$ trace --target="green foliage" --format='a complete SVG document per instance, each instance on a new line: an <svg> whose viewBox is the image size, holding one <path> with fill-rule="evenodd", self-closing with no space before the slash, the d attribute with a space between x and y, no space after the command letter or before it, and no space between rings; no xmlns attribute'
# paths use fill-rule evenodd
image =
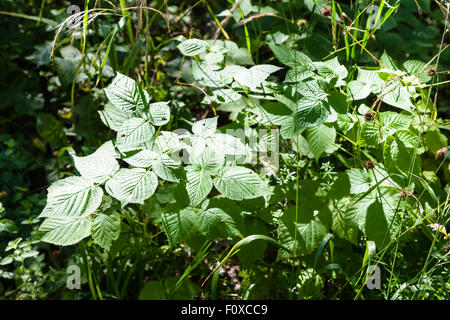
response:
<svg viewBox="0 0 450 320"><path fill-rule="evenodd" d="M101 4L79 29L70 30L63 24L68 14L53 1L43 1L41 17L33 17L22 1L6 1L3 12L0 58L5 66L1 89L0 170L0 296L5 298L120 299L228 299L232 296L241 299L448 299L448 228L450 178L448 144L449 117L448 68L450 61L442 33L449 26L444 6L438 1L397 1L380 3L380 28L371 28L371 13L358 0L350 5L336 1L241 1L234 10L234 1L152 2L153 10L137 6L118 14L108 1ZM82 289L76 292L65 288L69 264L82 268ZM382 267L382 290L366 289L368 264ZM211 275L212 285L201 286Z"/></svg>

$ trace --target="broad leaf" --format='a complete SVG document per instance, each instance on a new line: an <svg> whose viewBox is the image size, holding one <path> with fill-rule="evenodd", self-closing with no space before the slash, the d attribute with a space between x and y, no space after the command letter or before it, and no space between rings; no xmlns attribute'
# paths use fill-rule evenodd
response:
<svg viewBox="0 0 450 320"><path fill-rule="evenodd" d="M111 142L105 144L92 154L88 156L82 157L73 156L74 162L76 168L80 173L84 177L90 179L96 183L102 183L106 180L112 177L119 169L119 164L116 160L114 156L115 152L114 148Z"/></svg>
<svg viewBox="0 0 450 320"><path fill-rule="evenodd" d="M306 130L304 135L307 141L311 151L313 153L316 160L328 149L331 144L333 144L336 138L336 131L334 128L323 125L312 127Z"/></svg>
<svg viewBox="0 0 450 320"><path fill-rule="evenodd" d="M111 179L107 181L105 186L106 190L110 195L122 202L122 207L129 203L136 203L141 204L154 193L158 184L158 179L154 172L139 168L127 169L123 168Z"/></svg>
<svg viewBox="0 0 450 320"><path fill-rule="evenodd" d="M148 103L149 99L149 95L139 87L139 85L132 79L122 74L118 73L112 82L108 87L104 89L109 101L122 111L127 113L134 112L138 110L144 110Z"/></svg>
<svg viewBox="0 0 450 320"><path fill-rule="evenodd" d="M239 167L225 167L216 179L214 179L214 185L219 192L225 196L233 200L239 200L256 198L262 196L265 191L265 185L261 179L256 173L249 169L244 167Z"/></svg>
<svg viewBox="0 0 450 320"><path fill-rule="evenodd" d="M89 179L77 176L73 176L54 182L48 189L48 193L47 204L43 210L39 217L53 217L57 216L78 217L83 217L91 214L99 207L102 199L103 193L102 189L98 186L94 186L93 182Z"/></svg>
<svg viewBox="0 0 450 320"><path fill-rule="evenodd" d="M294 129L296 130L303 129L308 127L315 126L322 124L326 119L330 113L330 109L328 103L324 101L308 97L304 97L297 102L294 107Z"/></svg>
<svg viewBox="0 0 450 320"><path fill-rule="evenodd" d="M60 216L56 217L51 217L44 220L44 221L38 230L45 233L41 240L42 241L57 245L66 246L77 243L91 234L91 217L85 217L83 218L79 217Z"/></svg>
<svg viewBox="0 0 450 320"><path fill-rule="evenodd" d="M147 121L141 118L131 118L123 123L121 128L117 134L117 143L121 145L127 145L132 146L137 145L150 140L152 138L155 131L154 127Z"/></svg>
<svg viewBox="0 0 450 320"><path fill-rule="evenodd" d="M204 41L197 39L188 39L179 44L177 47L183 55L188 56L194 56L199 54L205 51L207 47L207 43Z"/></svg>
<svg viewBox="0 0 450 320"><path fill-rule="evenodd" d="M106 250L110 248L112 241L117 240L120 234L120 225L121 221L118 213L114 213L110 215L99 213L93 221L92 226L92 236L95 243L96 243Z"/></svg>

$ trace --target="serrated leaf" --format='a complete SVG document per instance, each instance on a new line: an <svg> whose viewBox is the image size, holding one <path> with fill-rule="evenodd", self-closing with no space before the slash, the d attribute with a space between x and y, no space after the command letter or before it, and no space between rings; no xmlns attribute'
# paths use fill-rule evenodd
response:
<svg viewBox="0 0 450 320"><path fill-rule="evenodd" d="M324 101L308 97L304 97L297 102L294 107L294 129L298 130L322 124L326 119L330 113L330 109L328 103Z"/></svg>
<svg viewBox="0 0 450 320"><path fill-rule="evenodd" d="M177 176L176 175L174 170L179 167L180 164L169 156L165 154L161 154L158 160L156 161L152 164L152 168L156 175L160 178L167 181L174 182L179 182L179 180Z"/></svg>
<svg viewBox="0 0 450 320"><path fill-rule="evenodd" d="M419 176L421 169L421 158L416 149L419 145L419 137L409 131L401 130L392 135L387 138L383 148L384 163L388 172L399 172L407 176L409 176L411 172Z"/></svg>
<svg viewBox="0 0 450 320"><path fill-rule="evenodd" d="M129 157L122 159L131 165L136 167L145 168L151 167L154 161L157 161L159 157L159 154L151 150L145 149Z"/></svg>
<svg viewBox="0 0 450 320"><path fill-rule="evenodd" d="M83 157L73 156L75 166L79 173L84 177L90 179L96 183L102 183L106 180L110 178L118 171L120 167L114 156L115 152L114 148L111 142L107 142L96 151L90 155Z"/></svg>
<svg viewBox="0 0 450 320"><path fill-rule="evenodd" d="M361 131L361 138L360 142L364 145L370 145L374 146L386 140L388 136L392 135L396 132L400 130L407 130L411 124L412 118L408 116L393 112L388 111L388 112L379 112L376 121L367 121L363 123Z"/></svg>
<svg viewBox="0 0 450 320"><path fill-rule="evenodd" d="M336 131L334 128L323 125L312 127L305 130L304 136L307 141L311 151L316 159L317 161L323 153L328 149L331 144L333 144L336 138Z"/></svg>
<svg viewBox="0 0 450 320"><path fill-rule="evenodd" d="M154 126L161 126L169 122L170 118L170 110L169 105L168 107L169 102L157 102L149 105L150 121Z"/></svg>
<svg viewBox="0 0 450 320"><path fill-rule="evenodd" d="M146 107L149 100L149 95L139 87L139 85L132 79L122 74L118 73L112 82L108 87L104 89L109 101L121 110L128 113L132 113L138 110L145 110Z"/></svg>
<svg viewBox="0 0 450 320"><path fill-rule="evenodd" d="M431 80L432 77L428 75L426 67L426 63L423 62L418 60L408 60L403 63L402 67L411 75L413 75L417 76L420 82L421 83L425 83Z"/></svg>
<svg viewBox="0 0 450 320"><path fill-rule="evenodd" d="M53 217L57 216L78 217L83 217L91 214L99 207L104 193L100 187L94 185L92 181L86 178L74 176L63 179L59 180L52 184L48 189L48 193L47 204L43 210L39 217Z"/></svg>
<svg viewBox="0 0 450 320"><path fill-rule="evenodd" d="M110 128L115 131L119 131L123 123L129 119L133 118L133 112L130 111L128 112L118 108L112 104L113 103L108 102L103 110L99 110L98 112L103 123Z"/></svg>
<svg viewBox="0 0 450 320"><path fill-rule="evenodd" d="M187 180L186 187L187 192L190 200L190 205L194 206L198 205L210 192L213 186L212 180L209 174L199 166L185 166Z"/></svg>
<svg viewBox="0 0 450 320"><path fill-rule="evenodd" d="M303 96L306 97L316 100L322 100L326 98L328 94L327 91L327 87L325 82L313 79L312 80L308 80L295 84L294 89Z"/></svg>
<svg viewBox="0 0 450 320"><path fill-rule="evenodd" d="M399 191L393 188L385 187L380 187L361 198L359 195L355 196L351 202L352 204L347 213L348 218L354 223L359 226L360 230L365 234L368 239L376 242L377 248L381 249L384 241L384 245L388 244L392 237L398 230L398 219L394 220L396 210L398 210L399 206L400 196ZM356 198L360 201L355 202ZM397 219L399 216L397 213Z"/></svg>
<svg viewBox="0 0 450 320"><path fill-rule="evenodd" d="M225 167L220 173L218 177L214 179L214 185L221 194L233 200L253 199L263 195L266 187L262 180L256 173L249 169L244 167L233 166L231 167Z"/></svg>
<svg viewBox="0 0 450 320"><path fill-rule="evenodd" d="M131 118L123 123L120 129L117 134L117 143L120 145L124 145L135 146L150 140L155 132L154 127L147 121L141 118Z"/></svg>
<svg viewBox="0 0 450 320"><path fill-rule="evenodd" d="M144 201L154 194L158 184L158 179L154 172L139 168L127 169L123 168L111 179L107 181L105 187L107 192L112 196L121 202L123 207L124 206L129 203L134 203L143 204Z"/></svg>
<svg viewBox="0 0 450 320"><path fill-rule="evenodd" d="M266 125L282 125L287 122L290 117L291 119L292 111L290 109L281 103L277 102L268 102L259 107L250 109L248 110L258 116L257 117L257 122Z"/></svg>
<svg viewBox="0 0 450 320"><path fill-rule="evenodd" d="M93 221L92 226L92 236L95 243L96 243L106 250L110 248L112 241L119 239L121 222L120 216L117 212L110 215L99 213Z"/></svg>
<svg viewBox="0 0 450 320"><path fill-rule="evenodd" d="M204 41L197 39L188 39L179 44L177 47L183 55L192 57L197 55L205 51L207 47L207 43Z"/></svg>
<svg viewBox="0 0 450 320"><path fill-rule="evenodd" d="M51 217L44 220L44 221L38 230L45 233L41 240L42 241L57 245L66 246L77 243L91 234L91 217L85 217L83 218L79 217L60 216L58 217Z"/></svg>
<svg viewBox="0 0 450 320"><path fill-rule="evenodd" d="M249 153L249 149L241 142L241 139L235 137L228 134L214 134L214 135L205 139L207 144L213 151L215 153L226 155L246 155Z"/></svg>
<svg viewBox="0 0 450 320"><path fill-rule="evenodd" d="M323 224L319 217L308 210L306 211L299 208L299 212L303 213L296 217L296 211L294 207L292 207L284 212L282 217L278 221L278 227L277 229L278 239L281 245L292 251L296 255L305 255L311 253L317 247L328 232L328 228ZM279 250L279 258L287 258L291 256L287 253Z"/></svg>
<svg viewBox="0 0 450 320"><path fill-rule="evenodd" d="M313 62L310 58L304 54L298 51L271 44L269 45L273 52L275 56L279 61L285 65L292 67L301 66L308 66Z"/></svg>
<svg viewBox="0 0 450 320"><path fill-rule="evenodd" d="M215 88L221 88L229 84L233 81L233 77L225 70L217 70L213 69L212 65L201 64L194 60L193 59L192 64L192 74L193 78L197 81L199 85L204 86Z"/></svg>
<svg viewBox="0 0 450 320"><path fill-rule="evenodd" d="M270 75L272 73L281 69L279 67L271 65L257 65L238 73L233 76L236 81L242 86L248 87L251 89L255 89L261 85Z"/></svg>
<svg viewBox="0 0 450 320"><path fill-rule="evenodd" d="M370 85L368 85L362 82L357 80L354 80L347 83L347 88L349 92L349 97L353 99L354 100L359 100L367 98L371 92L371 90Z"/></svg>
<svg viewBox="0 0 450 320"><path fill-rule="evenodd" d="M196 135L202 137L208 137L214 134L215 133L217 129L217 125L218 117L212 117L214 118L209 118L197 121L192 127L192 132Z"/></svg>
<svg viewBox="0 0 450 320"><path fill-rule="evenodd" d="M159 151L160 153L164 153L168 152L169 153L177 151L186 147L184 143L180 141L180 139L179 135L173 132L164 131L160 131L155 141L154 148L154 149Z"/></svg>

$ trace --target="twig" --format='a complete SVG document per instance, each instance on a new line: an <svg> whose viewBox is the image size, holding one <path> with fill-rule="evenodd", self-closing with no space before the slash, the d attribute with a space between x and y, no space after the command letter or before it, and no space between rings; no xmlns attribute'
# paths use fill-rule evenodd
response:
<svg viewBox="0 0 450 320"><path fill-rule="evenodd" d="M232 16L235 10L239 7L243 0L239 0L241 1L236 2L230 10L228 16L223 19L220 24L214 35L213 40L217 40L221 31L226 24L228 24L228 23Z"/></svg>

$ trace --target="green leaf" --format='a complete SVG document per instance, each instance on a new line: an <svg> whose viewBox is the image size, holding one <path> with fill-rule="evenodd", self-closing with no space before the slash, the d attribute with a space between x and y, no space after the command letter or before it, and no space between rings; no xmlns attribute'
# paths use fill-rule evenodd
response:
<svg viewBox="0 0 450 320"><path fill-rule="evenodd" d="M338 92L334 91L332 92L331 92L327 98L328 103L337 113L346 115L348 111L348 105L347 98L345 94Z"/></svg>
<svg viewBox="0 0 450 320"><path fill-rule="evenodd" d="M304 97L297 102L294 107L294 129L298 130L322 124L326 119L330 113L330 109L328 103L324 101L308 97Z"/></svg>
<svg viewBox="0 0 450 320"><path fill-rule="evenodd" d="M411 112L411 110L415 108L411 101L412 96L407 87L402 86L399 81L389 83L383 91L383 93L387 93L383 96L382 101L392 106L400 108L407 111Z"/></svg>
<svg viewBox="0 0 450 320"><path fill-rule="evenodd" d="M394 71L398 70L398 68L392 58L387 54L386 50L385 49L380 59L381 62L388 68L392 71Z"/></svg>
<svg viewBox="0 0 450 320"><path fill-rule="evenodd" d="M433 129L435 130L430 130L425 133L424 137L425 143L427 146L430 152L436 155L436 151L445 147L448 145L448 141L446 136L441 133L438 129Z"/></svg>
<svg viewBox="0 0 450 320"><path fill-rule="evenodd" d="M214 135L205 139L207 144L211 149L215 153L226 155L245 155L249 154L250 150L241 142L241 139L235 137L228 134L214 134Z"/></svg>
<svg viewBox="0 0 450 320"><path fill-rule="evenodd" d="M233 76L235 80L239 83L239 85L248 87L253 90L260 86L270 75L272 73L281 69L281 68L276 66L264 64L265 65L257 65L238 73Z"/></svg>
<svg viewBox="0 0 450 320"><path fill-rule="evenodd" d="M99 207L102 199L103 193L102 189L98 186L94 186L93 182L89 179L77 176L74 176L59 180L52 184L48 189L48 193L47 204L43 210L39 217L53 217L57 216L76 217L83 217L91 214Z"/></svg>
<svg viewBox="0 0 450 320"><path fill-rule="evenodd" d="M197 219L197 225L198 229L206 238L210 239L214 239L220 236L238 237L242 239L242 234L238 229L235 222L231 216L221 209L217 208L210 208L206 210L199 209L195 210L195 214Z"/></svg>
<svg viewBox="0 0 450 320"><path fill-rule="evenodd" d="M303 96L306 97L316 100L322 100L326 98L328 94L327 93L327 87L326 82L313 79L309 80L298 83L295 86L295 90Z"/></svg>
<svg viewBox="0 0 450 320"><path fill-rule="evenodd" d="M135 146L150 140L155 132L154 127L147 121L141 118L131 118L123 123L120 129L117 134L117 144L122 145Z"/></svg>
<svg viewBox="0 0 450 320"><path fill-rule="evenodd" d="M318 215L302 210L303 206L300 206L297 218L295 207L291 207L286 211L284 212L282 217L278 219L278 227L277 229L278 239L281 244L296 255L305 255L314 251L328 232L328 228L323 224ZM290 257L290 254L280 251L279 256L281 259Z"/></svg>
<svg viewBox="0 0 450 320"><path fill-rule="evenodd" d="M142 90L136 82L132 79L118 72L116 76L108 87L104 89L109 101L122 111L127 113L134 112L138 110L145 110L149 100L150 99L148 93Z"/></svg>
<svg viewBox="0 0 450 320"><path fill-rule="evenodd" d="M421 158L417 151L416 146L418 149L419 143L419 137L409 131L403 130L405 131L398 131L393 135L388 137L385 143L383 150L384 163L388 172L399 172L407 176L412 172L416 175L420 175L421 167Z"/></svg>
<svg viewBox="0 0 450 320"><path fill-rule="evenodd" d="M114 156L116 152L113 145L110 141L99 147L95 152L88 156L83 157L73 156L75 166L78 171L82 176L91 180L96 183L102 183L106 180L110 178L118 171L120 167Z"/></svg>
<svg viewBox="0 0 450 320"><path fill-rule="evenodd" d="M103 110L99 110L98 112L103 123L110 128L115 131L119 131L121 128L123 123L128 120L132 118L133 112L128 111L124 111L120 109L111 103L109 101L105 106Z"/></svg>
<svg viewBox="0 0 450 320"><path fill-rule="evenodd" d="M123 159L124 161L133 166L143 168L147 168L152 166L154 162L157 162L160 156L159 154L151 150L145 149L144 149L129 157Z"/></svg>
<svg viewBox="0 0 450 320"><path fill-rule="evenodd" d="M218 177L214 179L214 185L221 194L233 200L239 200L256 198L262 196L265 190L265 185L258 175L250 169L243 167L226 167L220 172Z"/></svg>
<svg viewBox="0 0 450 320"><path fill-rule="evenodd" d="M210 192L213 186L212 180L209 174L199 166L185 166L187 180L186 187L187 192L189 196L191 206L197 206Z"/></svg>
<svg viewBox="0 0 450 320"><path fill-rule="evenodd" d="M381 249L384 240L384 245L388 244L391 239L398 230L399 226L398 219L394 221L394 217L400 200L400 195L399 191L393 188L385 187L381 187L361 198L358 195L353 198L352 205L347 212L349 219L354 223L358 225L360 229L366 236L370 240L374 241L379 249ZM356 198L360 201L355 202ZM397 219L399 216L397 213Z"/></svg>
<svg viewBox="0 0 450 320"><path fill-rule="evenodd" d="M169 122L170 118L170 110L169 105L168 107L169 102L157 102L149 105L150 121L154 126L161 126Z"/></svg>
<svg viewBox="0 0 450 320"><path fill-rule="evenodd" d="M391 135L400 130L407 130L411 124L412 118L408 116L394 112L387 111L389 112L379 112L376 121L367 121L363 123L361 131L361 137L360 144L365 145L374 146L384 141Z"/></svg>
<svg viewBox="0 0 450 320"><path fill-rule="evenodd" d="M214 118L209 118L205 119L195 122L193 126L192 127L192 132L196 135L202 137L208 137L212 135L216 132L217 128L217 125L218 117L212 117Z"/></svg>
<svg viewBox="0 0 450 320"><path fill-rule="evenodd" d="M420 83L425 83L431 80L432 77L428 75L426 67L426 63L418 60L408 60L404 62L402 66L404 70L408 72L410 75L414 75L419 79Z"/></svg>
<svg viewBox="0 0 450 320"><path fill-rule="evenodd" d="M95 243L96 243L106 250L108 250L111 246L112 241L119 239L121 222L120 216L117 212L110 215L100 213L96 215L96 216L92 224L92 236Z"/></svg>
<svg viewBox="0 0 450 320"><path fill-rule="evenodd" d="M192 64L192 74L193 78L197 81L199 85L204 86L215 88L221 88L225 86L233 81L233 77L226 68L222 70L215 70L212 65L201 64L194 60L193 59Z"/></svg>
<svg viewBox="0 0 450 320"><path fill-rule="evenodd" d="M198 227L198 222L195 210L192 210L192 208L185 208L180 211L174 212L166 211L162 213L162 219L164 230L169 242L169 246L174 246L181 242L186 242L190 245L196 245L194 244L204 243L205 239L203 235L199 232Z"/></svg>
<svg viewBox="0 0 450 320"><path fill-rule="evenodd" d="M323 125L307 128L304 135L307 141L311 151L314 155L315 159L318 160L323 153L328 149L331 144L333 144L336 138L336 131L334 128Z"/></svg>
<svg viewBox="0 0 450 320"><path fill-rule="evenodd" d="M290 69L289 69L286 75L284 82L289 83L296 83L313 76L314 72L312 71L310 66L296 66Z"/></svg>
<svg viewBox="0 0 450 320"><path fill-rule="evenodd" d="M347 83L347 87L349 92L349 96L354 100L359 100L367 98L371 92L371 86L367 84L357 80L354 80Z"/></svg>
<svg viewBox="0 0 450 320"><path fill-rule="evenodd" d="M313 63L310 58L304 54L298 51L291 49L286 48L272 44L269 45L273 52L275 56L281 63L290 67L308 66Z"/></svg>
<svg viewBox="0 0 450 320"><path fill-rule="evenodd" d="M145 200L152 196L156 189L158 184L158 179L154 172L139 168L127 169L123 168L111 179L107 181L105 186L106 190L110 195L122 202L122 207L129 203L134 203L143 204Z"/></svg>
<svg viewBox="0 0 450 320"><path fill-rule="evenodd" d="M174 170L178 168L180 164L180 163L174 160L169 156L166 154L161 154L157 161L153 162L152 167L153 170L158 177L164 180L172 182L179 182L179 180Z"/></svg>
<svg viewBox="0 0 450 320"><path fill-rule="evenodd" d="M45 233L41 240L42 241L57 245L66 246L77 243L91 234L91 217L85 217L83 218L79 217L60 216L56 217L51 217L44 220L44 221L38 230Z"/></svg>
<svg viewBox="0 0 450 320"><path fill-rule="evenodd" d="M197 55L205 51L207 47L207 43L204 41L197 39L188 39L179 44L177 47L183 55L192 57Z"/></svg>
<svg viewBox="0 0 450 320"><path fill-rule="evenodd" d="M282 125L288 121L292 114L292 110L287 107L281 103L275 102L267 102L261 106L256 108L249 109L249 111L257 116L256 121L264 125Z"/></svg>
<svg viewBox="0 0 450 320"><path fill-rule="evenodd" d="M150 281L146 283L142 289L139 294L139 300L167 300L165 288L164 287L160 282L154 281Z"/></svg>

